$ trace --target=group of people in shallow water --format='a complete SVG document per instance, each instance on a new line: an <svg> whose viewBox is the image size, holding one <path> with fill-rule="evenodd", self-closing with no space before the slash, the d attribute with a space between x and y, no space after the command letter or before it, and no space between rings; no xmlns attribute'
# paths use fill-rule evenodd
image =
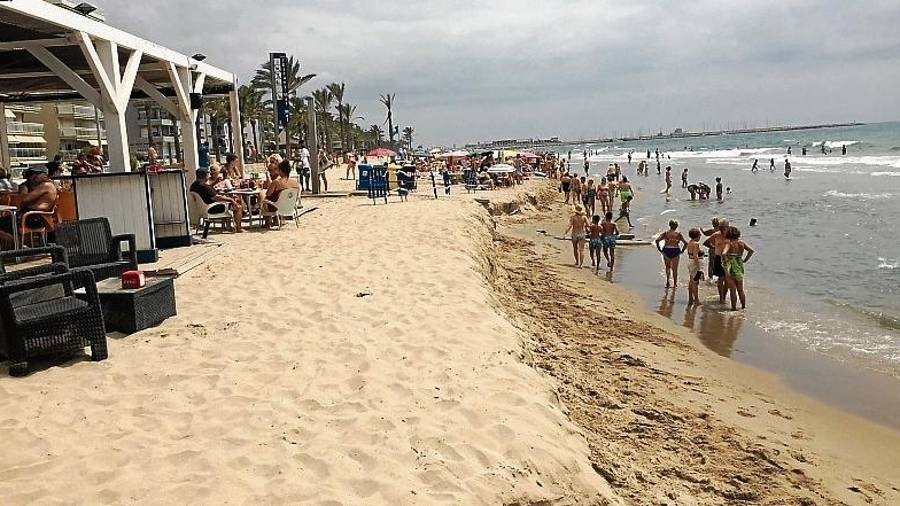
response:
<svg viewBox="0 0 900 506"><path fill-rule="evenodd" d="M689 281L688 288L689 296L688 305L700 304L699 291L699 283L706 277L711 280L715 277L720 303L726 304L726 296L730 297L732 311L736 309L739 300L742 309L746 309L746 297L744 286L745 265L754 254L754 250L741 239L741 231L724 219L714 218L711 229L693 228L688 233L689 241L678 231L679 223L675 220L669 221L669 229L655 238L654 243L662 256L666 274L666 288L678 286L678 274L681 255L687 254ZM706 255L703 248L708 250L709 264L708 269L704 269L703 262ZM699 242L704 236L708 237L703 243Z"/></svg>
<svg viewBox="0 0 900 506"><path fill-rule="evenodd" d="M688 267L688 305L700 304L699 288L701 281L715 279L720 303L725 305L730 298L731 310L746 308L746 295L744 287L745 266L755 251L741 239L741 231L726 220L714 218L711 229L691 228L686 239L679 230L679 222L671 220L668 229L657 236L653 242L661 254L666 274L666 288L677 288L681 256L687 255ZM592 267L597 274L604 260L610 273L615 269L616 245L621 235L617 222L626 218L629 228L633 228L630 218L630 207L636 192L627 177L621 174L618 164L610 164L607 176L595 183L594 179L572 175L567 169L561 173L559 191L564 194L564 202L573 206L564 235L570 237L576 267L582 268L586 262L585 248L587 244ZM714 190L718 201L731 191L725 188L721 177L716 177L715 190L701 182L694 184L688 183L688 168L681 173L682 186L691 194L691 199L709 200ZM668 194L672 187L672 168L666 167L666 189L663 193ZM617 197L621 203L618 218L614 219L613 207ZM647 164L642 162L638 170L639 175L648 172ZM703 266L708 258L707 268Z"/></svg>

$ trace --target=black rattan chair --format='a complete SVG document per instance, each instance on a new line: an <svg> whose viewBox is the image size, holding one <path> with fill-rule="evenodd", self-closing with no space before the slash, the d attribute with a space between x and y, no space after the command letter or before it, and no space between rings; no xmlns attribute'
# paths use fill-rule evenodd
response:
<svg viewBox="0 0 900 506"><path fill-rule="evenodd" d="M91 270L98 281L119 276L124 272L138 268L135 238L134 234L112 235L108 220L103 217L62 223L56 229L55 234L56 244L64 248L67 254L69 267L73 269L84 268ZM128 251L121 250L122 243L128 243Z"/></svg>
<svg viewBox="0 0 900 506"><path fill-rule="evenodd" d="M88 269L69 271L63 264L51 264L44 273L25 278L0 277L0 351L11 363L9 370L10 376L23 376L28 374L28 360L33 357L61 353L71 354L83 352L85 347L90 346L92 360L99 361L106 359L108 355L103 315L93 275ZM87 293L80 299L74 295L74 291L80 285Z"/></svg>
<svg viewBox="0 0 900 506"><path fill-rule="evenodd" d="M29 277L34 273L38 274L43 273L46 269L46 265L32 267L28 267L10 272L9 266L23 258L32 258L49 255L51 263L56 263L68 265L66 253L65 249L57 245L50 245L52 246L0 252L0 276L7 275L17 278Z"/></svg>

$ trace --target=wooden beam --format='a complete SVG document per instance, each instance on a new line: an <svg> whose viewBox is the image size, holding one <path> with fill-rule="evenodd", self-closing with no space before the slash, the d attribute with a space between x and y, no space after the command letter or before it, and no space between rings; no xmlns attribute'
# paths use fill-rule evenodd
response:
<svg viewBox="0 0 900 506"><path fill-rule="evenodd" d="M193 93L202 93L206 78L207 77L205 73L199 72L195 76L192 88Z"/></svg>
<svg viewBox="0 0 900 506"><path fill-rule="evenodd" d="M118 96L114 85L110 80L92 40L86 32L78 32L77 36L79 41L79 44L85 57L100 88L101 96L115 103Z"/></svg>
<svg viewBox="0 0 900 506"><path fill-rule="evenodd" d="M142 50L145 54L163 62L171 62L184 67L188 67L193 64L197 64L197 70L215 79L229 83L233 82L234 78L233 74L205 63L195 62L183 54L145 40L107 24L81 15L75 12L38 0L17 0L13 1L0 1L0 11L10 11L38 21L57 26L67 30L83 33L96 38L114 42L120 46L133 50Z"/></svg>
<svg viewBox="0 0 900 506"><path fill-rule="evenodd" d="M135 50L131 54L125 66L118 91L118 97L120 108L123 110L127 108L137 75L139 68L141 59L143 55L143 51L139 50Z"/></svg>
<svg viewBox="0 0 900 506"><path fill-rule="evenodd" d="M188 79L187 83L183 82L179 70L173 62L166 62L164 65L169 74L172 83L175 90L179 107L179 118L186 121L190 121L191 115L191 111L189 94L190 86L189 82L190 78L190 71L187 72Z"/></svg>
<svg viewBox="0 0 900 506"><path fill-rule="evenodd" d="M32 55L48 68L58 77L70 86L89 102L98 108L102 108L102 104L100 94L80 76L54 55L45 47L36 46L27 48Z"/></svg>
<svg viewBox="0 0 900 506"><path fill-rule="evenodd" d="M142 91L146 94L160 106L177 119L180 115L178 105L162 94L157 88L147 81L139 76L135 79L135 87Z"/></svg>
<svg viewBox="0 0 900 506"><path fill-rule="evenodd" d="M53 38L49 39L40 39L5 42L0 43L0 51L8 51L27 50L26 45L32 47L59 47L77 45L66 38Z"/></svg>

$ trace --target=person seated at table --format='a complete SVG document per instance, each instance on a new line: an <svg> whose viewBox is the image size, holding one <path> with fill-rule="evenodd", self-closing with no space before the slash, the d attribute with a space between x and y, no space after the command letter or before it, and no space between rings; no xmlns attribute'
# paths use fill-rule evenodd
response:
<svg viewBox="0 0 900 506"><path fill-rule="evenodd" d="M71 171L73 175L80 175L89 174L92 170L91 164L87 161L85 153L79 153L77 156L75 161L72 165Z"/></svg>
<svg viewBox="0 0 900 506"><path fill-rule="evenodd" d="M216 204L217 203L222 205L210 208L210 213L221 213L230 207L234 218L233 223L235 233L242 233L242 221L244 210L239 200L231 198L227 196L218 194L213 186L209 182L209 169L202 167L196 170L196 179L191 185L189 191L198 194L203 202L208 205Z"/></svg>
<svg viewBox="0 0 900 506"><path fill-rule="evenodd" d="M17 222L13 223L11 216L3 218L0 222L0 243L7 245L14 245L13 227L19 227L26 213L34 211L52 212L56 206L58 198L57 186L50 180L46 166L38 166L25 171L26 181L20 188L21 199L17 211ZM48 222L43 216L30 215L25 223L26 227L38 229L47 226Z"/></svg>
<svg viewBox="0 0 900 506"><path fill-rule="evenodd" d="M233 181L243 179L243 174L242 174L238 164L238 157L233 154L227 154L226 157L226 162L224 168L224 173L226 178Z"/></svg>
<svg viewBox="0 0 900 506"><path fill-rule="evenodd" d="M102 173L105 162L102 155L100 150L96 147L92 147L89 151L88 155L87 160L89 164L89 173L95 174L96 173Z"/></svg>
<svg viewBox="0 0 900 506"><path fill-rule="evenodd" d="M276 168L274 172L270 170L270 176L272 179L267 189L263 204L266 211L271 212L277 211L277 202L282 192L287 189L299 189L299 185L297 181L290 177L291 171L291 163L287 160L283 160ZM270 219L266 217L265 222L266 226L270 227Z"/></svg>
<svg viewBox="0 0 900 506"><path fill-rule="evenodd" d="M16 192L17 188L10 178L8 173L5 168L0 167L0 192Z"/></svg>
<svg viewBox="0 0 900 506"><path fill-rule="evenodd" d="M217 192L226 192L232 190L234 187L232 181L224 176L221 166L217 163L213 162L210 168L210 175L209 182Z"/></svg>

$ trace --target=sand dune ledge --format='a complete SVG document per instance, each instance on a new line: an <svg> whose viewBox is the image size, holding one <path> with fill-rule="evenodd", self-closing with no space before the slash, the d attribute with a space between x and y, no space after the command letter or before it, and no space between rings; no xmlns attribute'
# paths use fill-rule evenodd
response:
<svg viewBox="0 0 900 506"><path fill-rule="evenodd" d="M220 257L177 280L179 315L157 328L110 342L110 360L101 363L77 362L36 372L26 379L11 379L0 369L0 437L4 439L0 469L0 493L5 504L73 502L171 504L274 503L359 504L616 504L620 502L602 477L591 468L586 440L562 412L552 381L521 361L521 334L493 308L477 261L480 245L490 240L480 204L459 194L448 200L413 199L408 203L373 207L361 198L324 202L318 212L304 217L302 229L217 237L227 244ZM491 198L519 198L511 191L491 193Z"/></svg>

